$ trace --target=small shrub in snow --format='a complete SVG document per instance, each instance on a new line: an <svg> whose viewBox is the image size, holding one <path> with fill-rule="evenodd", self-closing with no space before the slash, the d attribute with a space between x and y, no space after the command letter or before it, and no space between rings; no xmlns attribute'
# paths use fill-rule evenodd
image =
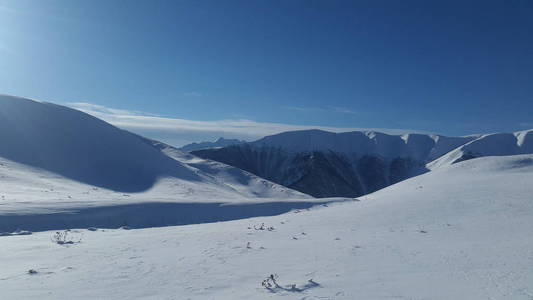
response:
<svg viewBox="0 0 533 300"><path fill-rule="evenodd" d="M68 231L61 232L57 231L52 237L52 240L53 242L61 245L66 244L71 244L74 242L68 239Z"/></svg>
<svg viewBox="0 0 533 300"><path fill-rule="evenodd" d="M63 231L58 231L52 236L51 240L55 243L61 245L65 245L77 243L81 242L81 236L75 243L74 238L70 233L70 230L67 230Z"/></svg>
<svg viewBox="0 0 533 300"><path fill-rule="evenodd" d="M279 277L275 274L271 274L271 275L262 281L262 286L267 289L272 291L275 288L279 287L278 282L277 284L276 279Z"/></svg>
<svg viewBox="0 0 533 300"><path fill-rule="evenodd" d="M272 226L268 227L266 227L264 223L260 223L262 224L258 226L259 225L255 225L252 227L256 230L260 230L260 231L264 230L273 231L276 229Z"/></svg>
<svg viewBox="0 0 533 300"><path fill-rule="evenodd" d="M277 283L278 276L276 274L272 274L262 281L262 286L271 292L275 293L279 291L294 292L302 292L306 290L321 286L316 282L312 280L314 279L309 279L306 284L302 285L298 288L296 284L291 284L283 286Z"/></svg>

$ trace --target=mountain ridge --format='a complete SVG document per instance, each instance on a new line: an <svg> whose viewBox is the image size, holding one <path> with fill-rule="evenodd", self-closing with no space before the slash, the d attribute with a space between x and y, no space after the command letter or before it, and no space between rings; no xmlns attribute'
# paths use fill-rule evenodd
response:
<svg viewBox="0 0 533 300"><path fill-rule="evenodd" d="M464 145L479 143L490 135L476 135L453 137L431 134L413 134L393 135L372 131L359 131L336 133L316 129L312 130L292 131L269 136L253 142L216 149L208 149L191 152L195 155L235 166L272 181L317 197L357 197L380 189L392 184L429 171L434 166L430 163ZM516 143L519 135L521 143L532 144L528 130L517 134L516 140L505 142ZM533 153L533 147L527 145L527 153ZM500 146L489 143L486 147L491 148ZM508 154L522 154L522 152L507 151Z"/></svg>

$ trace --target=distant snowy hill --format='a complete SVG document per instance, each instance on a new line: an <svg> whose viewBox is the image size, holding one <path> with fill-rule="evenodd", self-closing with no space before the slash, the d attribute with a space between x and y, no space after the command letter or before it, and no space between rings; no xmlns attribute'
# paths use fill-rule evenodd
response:
<svg viewBox="0 0 533 300"><path fill-rule="evenodd" d="M434 169L453 164L462 161L474 158L486 156L501 156L533 153L533 129L512 133L505 133L489 134L481 136L474 140L459 147L437 159L431 162L427 165L428 169Z"/></svg>
<svg viewBox="0 0 533 300"><path fill-rule="evenodd" d="M354 201L293 211L282 215L215 223L136 230L106 229L74 229L69 233L77 242L71 245L58 245L49 240L56 232L41 232L26 236L0 237L1 248L0 288L3 299L221 299L329 299L342 300L365 299L427 299L438 300L461 299L475 300L496 299L530 300L533 294L533 239L530 232L533 225L533 155L478 158L451 165L399 183ZM268 290L260 284L273 274L277 283Z"/></svg>
<svg viewBox="0 0 533 300"><path fill-rule="evenodd" d="M217 149L193 151L194 155L214 160L237 167L283 185L317 197L355 197L375 191L400 181L426 172L433 166L431 162L448 153L453 154L451 161L486 155L503 155L533 153L531 145L531 136L528 131L511 134L506 134L481 136L449 137L438 135L414 134L392 135L376 132L357 132L335 133L318 130L307 130L288 132L269 136L254 142ZM467 148L465 154L457 149L463 145Z"/></svg>
<svg viewBox="0 0 533 300"><path fill-rule="evenodd" d="M294 199L308 199L308 196L258 177L245 171L219 163L199 159L173 148L171 153L141 137L120 129L89 115L67 107L9 96L0 96L0 213L19 214L72 210L109 205L155 202L222 202L247 203L259 198ZM3 224L14 226L4 216L0 216L0 232Z"/></svg>
<svg viewBox="0 0 533 300"><path fill-rule="evenodd" d="M226 147L227 146L236 145L245 143L246 141L235 139L225 139L221 137L214 142L204 142L194 143L188 144L179 148L179 150L186 152L191 152L191 151L207 149L214 148Z"/></svg>
<svg viewBox="0 0 533 300"><path fill-rule="evenodd" d="M16 97L0 96L0 158L52 172L72 180L116 191L127 192L139 192L151 188L159 178L172 177L193 182L199 182L203 179L192 170L170 158L144 142L138 136L113 126L92 116L70 108L49 103L44 103Z"/></svg>

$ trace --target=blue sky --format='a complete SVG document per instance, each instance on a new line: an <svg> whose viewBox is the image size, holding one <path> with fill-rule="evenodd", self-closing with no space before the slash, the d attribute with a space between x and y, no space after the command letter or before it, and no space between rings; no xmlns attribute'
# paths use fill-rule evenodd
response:
<svg viewBox="0 0 533 300"><path fill-rule="evenodd" d="M339 131L360 128L403 129L452 135L519 130L533 127L533 2L525 0L489 1L276 1L256 0L170 1L95 0L89 1L63 0L0 0L0 93L17 95L80 107L114 123L127 117L124 127L179 144L195 140L212 139L219 135L252 139L264 134L313 126ZM154 122L147 115L160 117Z"/></svg>

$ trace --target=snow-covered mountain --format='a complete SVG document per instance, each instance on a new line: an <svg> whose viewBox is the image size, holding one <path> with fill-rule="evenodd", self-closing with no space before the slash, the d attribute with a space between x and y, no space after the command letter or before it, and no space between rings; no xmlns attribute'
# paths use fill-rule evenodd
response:
<svg viewBox="0 0 533 300"><path fill-rule="evenodd" d="M178 149L184 152L188 152L212 148L217 148L241 144L245 143L246 141L235 139L226 139L221 137L216 140L217 141L211 142L207 142L209 141L196 143L196 142L182 146Z"/></svg>
<svg viewBox="0 0 533 300"><path fill-rule="evenodd" d="M391 135L383 133L371 131L359 131L340 133L329 132L315 129L316 130L291 131L265 137L249 144L255 147L263 147L280 148L287 152L294 153L321 151L330 151L347 155L370 156L376 156L391 159L399 157L407 158L411 158L418 161L430 161L459 146L475 139L475 136L461 137L448 137L439 135L417 134Z"/></svg>
<svg viewBox="0 0 533 300"><path fill-rule="evenodd" d="M505 155L527 153L532 153L530 131L508 134L494 135L501 138L492 138L493 135L456 137L420 134L390 135L377 132L357 132L335 133L318 130L306 130L289 132L269 136L254 142L217 149L209 149L191 152L195 155L228 164L240 168L277 183L317 197L355 197L375 191L400 181L425 172L432 166L431 162L454 150L464 145L469 156L458 153L453 156L455 162L461 157L465 159L469 157L489 155Z"/></svg>
<svg viewBox="0 0 533 300"><path fill-rule="evenodd" d="M218 202L251 203L259 198L294 199L306 200L308 196L258 177L245 171L222 164L197 158L123 130L82 112L58 105L9 96L0 96L0 216L0 231L10 229L17 224L10 223L5 214L18 214L74 211L91 207L162 202L174 203L195 202ZM19 225L32 223L20 221Z"/></svg>
<svg viewBox="0 0 533 300"><path fill-rule="evenodd" d="M76 243L69 245L59 245L49 240L56 232L40 232L25 236L1 237L0 291L3 299L221 299L332 299L341 300L364 299L467 299L471 300L492 299L530 300L533 293L533 241L530 234L533 223L533 154L501 157L486 157L457 163L396 184L355 201L316 207L309 210L297 210L282 215L224 222L137 230L105 229L74 229L68 233ZM267 289L261 285L272 273L278 285ZM86 218L98 218L97 213ZM51 213L48 218L57 218Z"/></svg>
<svg viewBox="0 0 533 300"><path fill-rule="evenodd" d="M428 169L434 169L453 164L462 161L474 158L486 156L501 156L533 153L533 129L511 133L503 133L489 134L481 136L476 139L461 146L433 161L427 165Z"/></svg>

